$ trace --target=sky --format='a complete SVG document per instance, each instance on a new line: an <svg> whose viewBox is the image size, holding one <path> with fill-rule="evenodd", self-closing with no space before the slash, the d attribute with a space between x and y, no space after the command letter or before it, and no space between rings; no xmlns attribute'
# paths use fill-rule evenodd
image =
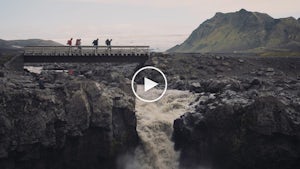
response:
<svg viewBox="0 0 300 169"><path fill-rule="evenodd" d="M36 38L52 40L65 44L68 38L81 38L84 45L91 45L92 40L98 38L104 42L108 38L113 40L112 45L150 45L152 49L159 51L163 51L184 41L190 34L194 30L204 21L214 16L216 12L233 12L238 11L243 8L249 11L253 11L266 13L275 18L291 17L300 18L300 0L198 0L0 0L0 39L10 40L19 39L27 39Z"/></svg>

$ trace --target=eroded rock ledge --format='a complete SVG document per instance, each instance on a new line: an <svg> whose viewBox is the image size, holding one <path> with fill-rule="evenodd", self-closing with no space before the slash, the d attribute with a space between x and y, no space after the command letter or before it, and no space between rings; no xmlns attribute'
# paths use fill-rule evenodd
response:
<svg viewBox="0 0 300 169"><path fill-rule="evenodd" d="M3 169L44 169L48 168L55 169L75 169L114 168L116 158L123 153L130 151L135 148L138 143L138 138L136 130L136 122L134 97L127 93L119 87L114 87L102 84L92 80L73 77L61 74L59 78L55 76L56 80L43 84L46 89L41 89L36 79L32 76L28 74L22 75L17 75L6 73L0 80L0 168ZM47 75L48 78L52 75Z"/></svg>
<svg viewBox="0 0 300 169"><path fill-rule="evenodd" d="M211 168L234 169L292 169L300 166L300 100L299 96L300 84L299 80L284 79L271 81L254 78L255 79L229 78L218 79L203 80L196 84L192 85L191 90L200 94L195 111L186 113L178 119L174 121L174 133L173 137L176 149L181 151L180 163L183 168L196 168L200 166L210 166Z"/></svg>

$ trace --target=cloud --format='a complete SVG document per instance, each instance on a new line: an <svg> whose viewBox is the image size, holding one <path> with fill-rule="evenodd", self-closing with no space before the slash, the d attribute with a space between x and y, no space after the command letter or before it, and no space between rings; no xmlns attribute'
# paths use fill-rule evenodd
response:
<svg viewBox="0 0 300 169"><path fill-rule="evenodd" d="M179 7L188 6L192 6L196 4L199 5L204 2L203 1L195 0L62 0L64 1L88 3L93 3L112 4L122 4L140 6L146 6L153 7L168 8Z"/></svg>
<svg viewBox="0 0 300 169"><path fill-rule="evenodd" d="M299 10L300 2L299 0L284 0L286 1L278 0L221 0L163 0L56 0L59 1L75 2L86 3L93 3L108 4L112 5L116 4L121 5L150 7L161 8L174 8L189 9L189 12L198 13L211 11L209 12L223 12L236 11L242 8L253 11L264 12L277 15L283 14L288 12L295 14L299 14Z"/></svg>

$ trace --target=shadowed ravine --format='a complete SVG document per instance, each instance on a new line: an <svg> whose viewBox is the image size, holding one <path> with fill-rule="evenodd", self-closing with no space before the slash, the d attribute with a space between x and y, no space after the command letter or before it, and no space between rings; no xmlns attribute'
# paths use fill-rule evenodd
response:
<svg viewBox="0 0 300 169"><path fill-rule="evenodd" d="M120 164L121 168L123 167L125 162L126 169L178 169L178 164L179 152L174 151L174 144L171 140L173 129L173 123L176 118L180 117L184 112L191 111L193 108L192 102L196 99L196 95L193 94L187 91L172 90L168 90L162 99L156 102L152 103L146 103L136 99L137 132L141 140L141 145L137 147L133 155L129 155L124 157L120 160ZM151 89L152 91L148 93L156 93L161 91L156 89ZM138 86L138 88L142 88L144 86Z"/></svg>

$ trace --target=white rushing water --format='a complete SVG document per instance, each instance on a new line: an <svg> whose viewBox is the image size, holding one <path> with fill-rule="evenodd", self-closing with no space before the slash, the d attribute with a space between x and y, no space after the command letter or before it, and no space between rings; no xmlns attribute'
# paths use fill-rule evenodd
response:
<svg viewBox="0 0 300 169"><path fill-rule="evenodd" d="M24 66L24 69L26 69L30 72L34 73L39 74L42 72L43 67L39 66Z"/></svg>
<svg viewBox="0 0 300 169"><path fill-rule="evenodd" d="M171 140L173 129L173 123L175 119L179 117L184 113L192 110L194 106L189 104L195 101L196 95L187 91L172 90L168 90L162 99L156 102L152 103L146 103L136 99L137 131L141 139L142 145L135 150L135 154L131 157L127 157L125 167L126 165L126 169L178 169L178 164L179 152L174 151L174 144ZM156 92L160 94L161 90L155 89L151 89L150 93ZM144 86L138 86L138 88L142 88Z"/></svg>

